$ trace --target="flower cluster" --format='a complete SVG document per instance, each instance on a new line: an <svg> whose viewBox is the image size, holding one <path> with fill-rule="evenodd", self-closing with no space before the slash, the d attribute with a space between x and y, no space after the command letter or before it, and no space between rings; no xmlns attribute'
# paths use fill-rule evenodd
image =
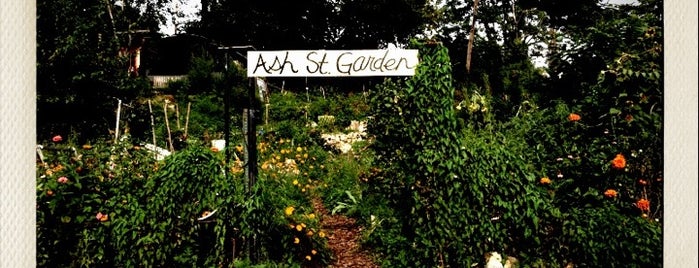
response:
<svg viewBox="0 0 699 268"><path fill-rule="evenodd" d="M318 228L319 223L318 219L314 213L295 213L299 211L294 206L287 206L284 210L284 215L288 222L288 226L291 233L291 241L294 247L292 250L300 258L307 261L312 261L318 253L318 247L325 242L326 233Z"/></svg>

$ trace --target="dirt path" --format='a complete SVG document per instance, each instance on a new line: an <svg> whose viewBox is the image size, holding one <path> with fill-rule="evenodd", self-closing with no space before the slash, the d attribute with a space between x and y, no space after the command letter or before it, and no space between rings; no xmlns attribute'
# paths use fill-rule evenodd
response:
<svg viewBox="0 0 699 268"><path fill-rule="evenodd" d="M332 216L319 199L314 199L313 204L315 211L322 215L322 227L328 234L328 245L334 256L334 261L327 267L336 268L377 268L380 266L372 261L368 252L360 248L359 240L362 230L361 226L357 225L354 219L338 214Z"/></svg>

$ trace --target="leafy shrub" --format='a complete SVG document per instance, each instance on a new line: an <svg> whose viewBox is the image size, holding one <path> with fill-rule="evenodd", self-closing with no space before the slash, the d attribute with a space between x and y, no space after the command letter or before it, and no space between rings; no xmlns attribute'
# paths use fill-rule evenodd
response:
<svg viewBox="0 0 699 268"><path fill-rule="evenodd" d="M127 143L112 144L101 142L76 147L60 141L45 147L44 154L44 162L37 165L37 267L53 267L60 266L71 267L120 266L115 260L128 251L121 247L116 247L115 241L119 239L118 234L134 227L116 224L140 212L143 199L141 192L132 189L142 189L157 164L148 152ZM130 247L135 241L135 237L124 237Z"/></svg>
<svg viewBox="0 0 699 268"><path fill-rule="evenodd" d="M599 114L573 113L586 110L582 107L571 108L563 104L539 111L533 105L508 122L492 121L478 128L457 129L451 101L453 97L448 68L448 58L441 47L420 46L421 63L414 77L406 81L387 81L377 89L372 98L373 120L369 122L369 130L375 136L376 164L380 170L370 178L370 186L362 196L384 196L395 214L385 213L385 220L368 242L383 250L386 265L394 267L417 266L466 266L480 261L484 252L495 251L518 257L525 265L563 266L570 261L576 265L613 267L629 263L654 266L660 263L657 246L661 243L657 224L638 218L640 213L650 211L648 204L641 201L649 188L647 184L638 187L637 177L652 175L657 158L651 154L642 159L640 151L655 151L648 147L629 147L632 135L620 121L612 120L610 125L594 119ZM618 241L609 253L601 254L602 245L594 243L590 239ZM642 134L641 145L652 144L654 127L650 126ZM617 232L599 232L598 228L612 225ZM623 233L619 226L630 229Z"/></svg>

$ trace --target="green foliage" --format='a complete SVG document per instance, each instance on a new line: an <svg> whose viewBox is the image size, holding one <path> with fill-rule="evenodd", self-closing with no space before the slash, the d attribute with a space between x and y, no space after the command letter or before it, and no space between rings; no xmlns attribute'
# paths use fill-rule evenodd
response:
<svg viewBox="0 0 699 268"><path fill-rule="evenodd" d="M419 266L466 266L480 261L485 252L496 251L517 257L528 265L564 265L569 262L585 266L617 266L628 263L653 266L660 263L660 226L643 218L656 219L658 215L655 204L649 210L635 205L639 200L658 195L657 182L645 178L656 177L658 156L649 144L657 145L657 121L650 120L643 130L634 127L633 121L609 120L606 113L598 119L591 113L570 114L578 109L594 108L590 104L570 107L562 103L550 109L538 110L534 105L522 110L511 120L504 122L467 118L480 123L459 131L455 128L449 70L439 70L449 60L441 50L420 49L422 60L415 77L402 84L387 80L372 96L373 119L368 128L376 138L374 145L379 172L369 177L370 187L362 193L362 198L383 196L394 212L381 215L384 220L367 242L383 251L386 265L394 267ZM626 157L624 166L619 169L613 160L618 153ZM612 239L616 244L609 248L592 241L606 241ZM473 100L468 100L480 105L488 103L477 97ZM610 227L610 232L599 232L599 228ZM653 198L652 204L662 203ZM612 116L620 116L613 110ZM634 136L638 142L631 142Z"/></svg>
<svg viewBox="0 0 699 268"><path fill-rule="evenodd" d="M126 143L112 145L102 142L87 144L75 149L71 145L57 142L43 150L46 162L37 166L37 266L42 267L53 267L57 266L74 267L116 266L115 259L135 242L135 237L119 237L120 233L134 227L116 224L142 211L143 194L132 189L142 189L152 173L152 169L157 165L149 153ZM130 239L127 247L114 247L117 239Z"/></svg>
<svg viewBox="0 0 699 268"><path fill-rule="evenodd" d="M226 225L231 223L222 219L209 222L197 221L204 213L216 211L215 220L221 215L234 215L234 211L226 211L236 208L230 197L235 195L235 191L229 191L237 183L225 179L221 160L208 150L197 147L191 147L168 158L165 164L145 186L147 197L144 208L146 217L140 221L124 223L143 227L146 234L141 236L135 245L139 250L137 255L123 260L124 262L135 261L142 264L150 263L156 266L183 266L187 265L210 266L222 261L222 257L227 228L220 228L219 225Z"/></svg>

